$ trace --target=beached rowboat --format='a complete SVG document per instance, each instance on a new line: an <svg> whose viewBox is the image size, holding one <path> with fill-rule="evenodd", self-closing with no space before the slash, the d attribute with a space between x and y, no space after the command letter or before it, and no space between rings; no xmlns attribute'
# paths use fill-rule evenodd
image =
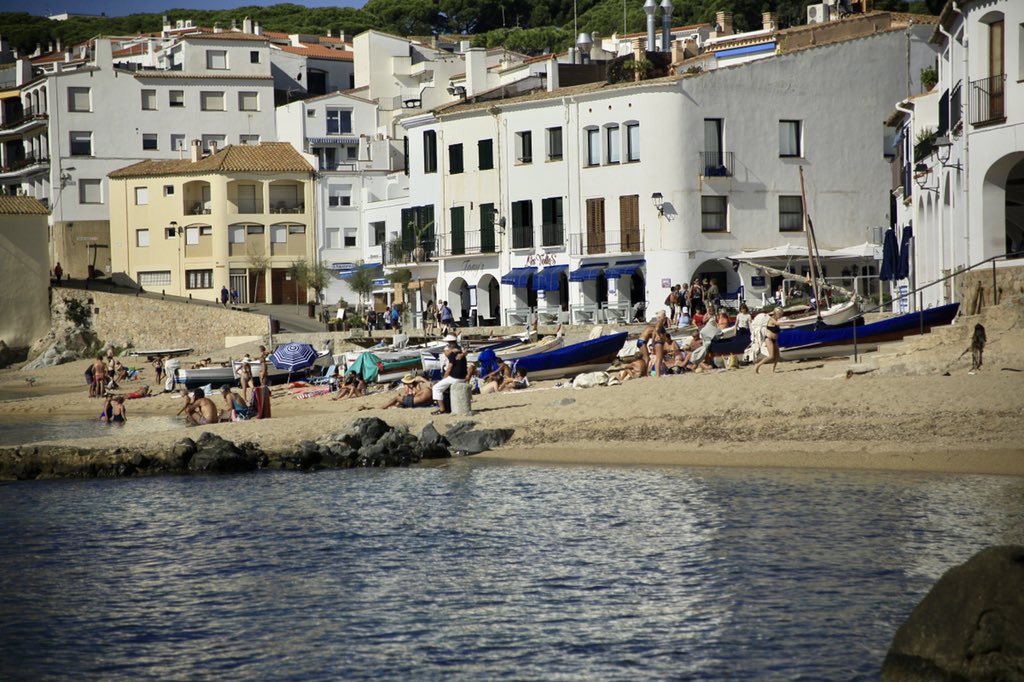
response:
<svg viewBox="0 0 1024 682"><path fill-rule="evenodd" d="M551 350L521 357L513 362L513 370L520 368L525 369L530 380L554 379L592 371L602 371L608 368L624 345L628 336L628 332L620 332Z"/></svg>

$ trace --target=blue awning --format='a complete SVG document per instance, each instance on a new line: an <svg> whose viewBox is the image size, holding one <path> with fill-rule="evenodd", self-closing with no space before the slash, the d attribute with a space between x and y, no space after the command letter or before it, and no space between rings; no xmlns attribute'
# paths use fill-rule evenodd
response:
<svg viewBox="0 0 1024 682"><path fill-rule="evenodd" d="M607 263L588 263L573 271L569 275L569 281L575 282L578 281L593 281L597 279L602 271L607 268Z"/></svg>
<svg viewBox="0 0 1024 682"><path fill-rule="evenodd" d="M568 265L554 265L546 267L534 276L532 286L532 290L554 291L559 289L560 275L568 270Z"/></svg>
<svg viewBox="0 0 1024 682"><path fill-rule="evenodd" d="M522 268L515 268L510 272L502 276L501 281L502 284L509 284L517 288L526 288L529 282L529 278L537 272L536 267L524 267Z"/></svg>
<svg viewBox="0 0 1024 682"><path fill-rule="evenodd" d="M635 260L633 261L626 261L617 263L606 270L605 274L606 278L610 279L633 275L639 269L645 265L645 260Z"/></svg>
<svg viewBox="0 0 1024 682"><path fill-rule="evenodd" d="M371 270L375 276L383 273L382 263L367 263L362 265L345 269L339 269L335 270L335 276L339 279L347 279L353 275L358 269L363 268Z"/></svg>

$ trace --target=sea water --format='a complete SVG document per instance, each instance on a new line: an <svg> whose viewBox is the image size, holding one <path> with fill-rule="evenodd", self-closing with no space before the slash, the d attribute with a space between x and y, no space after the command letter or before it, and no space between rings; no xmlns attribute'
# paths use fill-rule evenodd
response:
<svg viewBox="0 0 1024 682"><path fill-rule="evenodd" d="M62 680L227 679L320 680L360 679L553 680L636 679L746 680L751 679L874 680L894 632L943 571L992 544L1024 543L1024 478L819 471L512 465L462 458L441 465L399 469L79 481L16 482L0 485L0 679Z"/></svg>

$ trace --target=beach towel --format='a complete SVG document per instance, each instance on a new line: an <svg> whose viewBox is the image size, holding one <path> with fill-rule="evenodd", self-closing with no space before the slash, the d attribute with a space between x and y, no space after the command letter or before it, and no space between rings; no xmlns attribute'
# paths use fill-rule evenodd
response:
<svg viewBox="0 0 1024 682"><path fill-rule="evenodd" d="M292 398L302 400L331 393L332 391L329 386L310 386L310 387L294 389L290 391Z"/></svg>

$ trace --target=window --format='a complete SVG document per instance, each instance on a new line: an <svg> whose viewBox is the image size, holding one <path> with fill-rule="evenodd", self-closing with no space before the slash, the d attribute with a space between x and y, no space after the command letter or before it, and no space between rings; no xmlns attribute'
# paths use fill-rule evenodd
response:
<svg viewBox="0 0 1024 682"><path fill-rule="evenodd" d="M213 91L200 92L200 102L202 111L225 111L224 93Z"/></svg>
<svg viewBox="0 0 1024 682"><path fill-rule="evenodd" d="M449 174L459 174L463 172L463 144L453 144L448 147L449 153Z"/></svg>
<svg viewBox="0 0 1024 682"><path fill-rule="evenodd" d="M337 207L352 206L351 197L352 185L333 185L329 187L328 203L330 207Z"/></svg>
<svg viewBox="0 0 1024 682"><path fill-rule="evenodd" d="M259 111L259 98L257 92L243 91L238 92L239 102L239 111Z"/></svg>
<svg viewBox="0 0 1024 682"><path fill-rule="evenodd" d="M228 68L227 59L227 52L224 50L206 50L206 58L207 68L213 70L225 70Z"/></svg>
<svg viewBox="0 0 1024 682"><path fill-rule="evenodd" d="M801 121L797 120L781 120L779 124L779 132L780 136L779 149L779 153L780 157L802 157Z"/></svg>
<svg viewBox="0 0 1024 682"><path fill-rule="evenodd" d="M562 127L547 128L547 161L554 161L563 159L562 140Z"/></svg>
<svg viewBox="0 0 1024 682"><path fill-rule="evenodd" d="M287 226L288 234L305 234L306 228L304 225L292 224Z"/></svg>
<svg viewBox="0 0 1024 682"><path fill-rule="evenodd" d="M482 253L494 253L496 249L495 230L497 218L496 217L496 211L493 203L484 203L480 205L480 249Z"/></svg>
<svg viewBox="0 0 1024 682"><path fill-rule="evenodd" d="M349 109L329 108L326 112L327 135L333 135L347 134L352 132L352 111Z"/></svg>
<svg viewBox="0 0 1024 682"><path fill-rule="evenodd" d="M247 235L261 235L265 234L265 227L262 225L248 225L246 228Z"/></svg>
<svg viewBox="0 0 1024 682"><path fill-rule="evenodd" d="M542 199L542 246L561 246L564 242L563 213L563 197L555 197Z"/></svg>
<svg viewBox="0 0 1024 682"><path fill-rule="evenodd" d="M307 118L315 118L316 116L316 110L314 109L308 109L307 108L306 113Z"/></svg>
<svg viewBox="0 0 1024 682"><path fill-rule="evenodd" d="M532 163L532 135L531 131L521 131L516 134L515 142L516 146L516 157L517 163L524 164L528 164Z"/></svg>
<svg viewBox="0 0 1024 682"><path fill-rule="evenodd" d="M466 250L465 245L465 206L453 206L450 210L450 234L449 253L452 255L460 255L465 254Z"/></svg>
<svg viewBox="0 0 1024 682"><path fill-rule="evenodd" d="M250 63L255 64L260 64L261 60L260 52L256 50L252 50L250 53Z"/></svg>
<svg viewBox="0 0 1024 682"><path fill-rule="evenodd" d="M627 162L638 162L640 159L640 127L639 123L630 123L626 125Z"/></svg>
<svg viewBox="0 0 1024 682"><path fill-rule="evenodd" d="M158 150L158 135L154 133L144 133L142 136L142 146L143 150Z"/></svg>
<svg viewBox="0 0 1024 682"><path fill-rule="evenodd" d="M180 108L185 106L184 95L184 90L170 90L168 94L169 98L169 106L173 108Z"/></svg>
<svg viewBox="0 0 1024 682"><path fill-rule="evenodd" d="M283 244L287 242L288 229L284 226L271 226L271 244L278 243Z"/></svg>
<svg viewBox="0 0 1024 682"><path fill-rule="evenodd" d="M152 89L143 89L141 92L141 106L142 110L157 110L157 101L156 90Z"/></svg>
<svg viewBox="0 0 1024 682"><path fill-rule="evenodd" d="M148 187L135 187L134 189L135 205L148 205Z"/></svg>
<svg viewBox="0 0 1024 682"><path fill-rule="evenodd" d="M620 129L618 125L611 125L606 128L606 138L607 160L607 164L619 164L621 156Z"/></svg>
<svg viewBox="0 0 1024 682"><path fill-rule="evenodd" d="M379 246L385 242L386 232L386 225L385 221L376 221L370 223L369 227L372 235L372 246Z"/></svg>
<svg viewBox="0 0 1024 682"><path fill-rule="evenodd" d="M358 156L358 147L353 145L349 145L342 148L345 150L345 155L346 159L352 161L357 160Z"/></svg>
<svg viewBox="0 0 1024 682"><path fill-rule="evenodd" d="M218 150L222 150L225 145L226 137L223 135L203 135L201 139L201 143L203 151L212 151L211 145L215 145Z"/></svg>
<svg viewBox="0 0 1024 682"><path fill-rule="evenodd" d="M801 195L793 196L779 196L779 230L784 232L789 231L803 231L803 203Z"/></svg>
<svg viewBox="0 0 1024 682"><path fill-rule="evenodd" d="M172 185L163 185L163 196L171 196L175 194L175 187Z"/></svg>
<svg viewBox="0 0 1024 682"><path fill-rule="evenodd" d="M91 112L91 106L90 87L68 87L67 91L68 101L68 112Z"/></svg>
<svg viewBox="0 0 1024 682"><path fill-rule="evenodd" d="M727 197L723 196L701 196L702 218L702 232L721 232L727 230Z"/></svg>
<svg viewBox="0 0 1024 682"><path fill-rule="evenodd" d="M142 248L150 246L150 236L149 229L136 229L136 246Z"/></svg>
<svg viewBox="0 0 1024 682"><path fill-rule="evenodd" d="M183 151L185 148L185 134L171 134L170 138L171 140L170 147L172 151Z"/></svg>
<svg viewBox="0 0 1024 682"><path fill-rule="evenodd" d="M244 244L246 237L246 229L244 225L242 226L229 226L229 244Z"/></svg>
<svg viewBox="0 0 1024 682"><path fill-rule="evenodd" d="M138 272L137 277L140 286L145 287L170 286L171 282L171 271Z"/></svg>
<svg viewBox="0 0 1024 682"><path fill-rule="evenodd" d="M70 145L70 154L73 156L92 156L92 132L73 131L69 133Z"/></svg>
<svg viewBox="0 0 1024 682"><path fill-rule="evenodd" d="M436 131L431 130L423 132L424 173L435 173L437 170L437 142Z"/></svg>
<svg viewBox="0 0 1024 682"><path fill-rule="evenodd" d="M626 195L619 197L619 214L620 229L619 250L623 252L634 252L641 251L639 221L639 195Z"/></svg>
<svg viewBox="0 0 1024 682"><path fill-rule="evenodd" d="M493 153L493 140L489 139L478 141L479 170L486 170L494 168Z"/></svg>
<svg viewBox="0 0 1024 682"><path fill-rule="evenodd" d="M325 248L341 248L341 228L327 228L325 231Z"/></svg>
<svg viewBox="0 0 1024 682"><path fill-rule="evenodd" d="M199 245L199 240L200 232L198 227L186 227L185 229L186 245Z"/></svg>
<svg viewBox="0 0 1024 682"><path fill-rule="evenodd" d="M171 227L164 228L165 239L171 239L175 238L176 234L176 229L179 228Z"/></svg>
<svg viewBox="0 0 1024 682"><path fill-rule="evenodd" d="M79 203L84 204L101 204L103 200L102 195L102 179L80 179L78 183L79 187Z"/></svg>
<svg viewBox="0 0 1024 682"><path fill-rule="evenodd" d="M242 145L259 145L260 141L260 135L256 134L240 134L239 139L239 143Z"/></svg>
<svg viewBox="0 0 1024 682"><path fill-rule="evenodd" d="M586 130L587 140L587 166L595 166L600 165L600 131L596 128L590 128Z"/></svg>
<svg viewBox="0 0 1024 682"><path fill-rule="evenodd" d="M347 248L357 246L357 228L344 228L344 241L343 246Z"/></svg>
<svg viewBox="0 0 1024 682"><path fill-rule="evenodd" d="M212 269L204 270L186 270L186 289L212 289Z"/></svg>
<svg viewBox="0 0 1024 682"><path fill-rule="evenodd" d="M512 202L511 206L512 212L512 248L533 248L534 244L534 240L532 214L532 202L529 200Z"/></svg>

